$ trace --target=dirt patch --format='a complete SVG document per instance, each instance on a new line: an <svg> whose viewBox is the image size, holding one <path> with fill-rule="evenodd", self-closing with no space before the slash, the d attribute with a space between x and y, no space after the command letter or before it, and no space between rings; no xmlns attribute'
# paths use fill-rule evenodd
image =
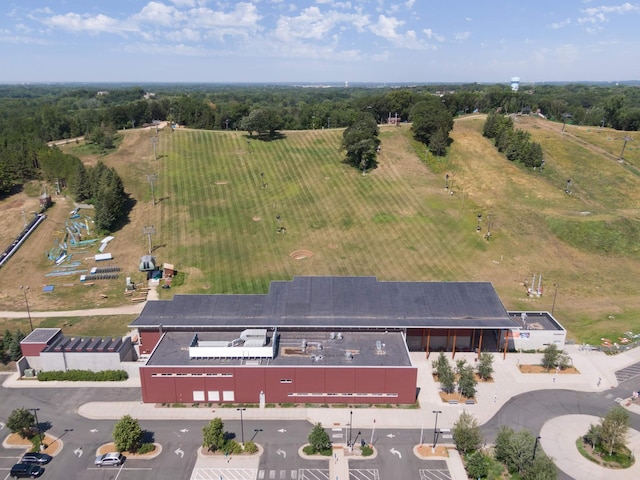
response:
<svg viewBox="0 0 640 480"><path fill-rule="evenodd" d="M414 451L417 456L421 458L438 457L448 457L448 450L446 447L438 445L434 448L432 448L432 445L424 444L414 447Z"/></svg>
<svg viewBox="0 0 640 480"><path fill-rule="evenodd" d="M230 182L226 181L216 181L215 184L218 185L226 185Z"/></svg>
<svg viewBox="0 0 640 480"><path fill-rule="evenodd" d="M289 254L290 257L296 260L302 260L304 259L313 257L314 253L308 250L295 250Z"/></svg>
<svg viewBox="0 0 640 480"><path fill-rule="evenodd" d="M251 219L255 222L257 222L261 221L261 217L259 216L255 216Z"/></svg>
<svg viewBox="0 0 640 480"><path fill-rule="evenodd" d="M543 366L539 365L519 365L520 373L545 374L579 374L580 372L574 367L570 367L556 371L555 369L546 370Z"/></svg>
<svg viewBox="0 0 640 480"><path fill-rule="evenodd" d="M43 443L47 447L40 451L49 455L54 456L58 454L62 449L62 442L50 435L46 434ZM6 439L4 443L15 448L23 448L26 450L32 450L32 444L29 440L22 437L16 433L11 433Z"/></svg>

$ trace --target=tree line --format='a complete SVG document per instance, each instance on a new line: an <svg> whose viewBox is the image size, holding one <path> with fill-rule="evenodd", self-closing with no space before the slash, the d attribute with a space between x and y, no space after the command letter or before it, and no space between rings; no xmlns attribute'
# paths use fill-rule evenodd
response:
<svg viewBox="0 0 640 480"><path fill-rule="evenodd" d="M508 160L521 163L528 167L536 168L541 167L544 163L542 146L539 143L531 141L531 136L529 132L514 128L513 120L509 117L498 113L493 112L488 115L483 128L483 135L488 138L493 139L495 145L499 152L503 153Z"/></svg>

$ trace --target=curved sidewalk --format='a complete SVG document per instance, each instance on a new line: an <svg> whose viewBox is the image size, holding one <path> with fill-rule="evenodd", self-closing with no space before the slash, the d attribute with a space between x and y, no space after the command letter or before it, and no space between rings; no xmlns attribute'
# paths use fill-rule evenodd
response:
<svg viewBox="0 0 640 480"><path fill-rule="evenodd" d="M640 478L640 462L636 461L630 468L617 470L600 466L584 458L579 452L576 446L576 440L587 432L590 424L598 424L601 418L588 415L567 415L552 419L544 424L540 433L540 443L546 454L553 457L557 467L571 477L582 480L599 480L605 478L609 480L623 480ZM632 451L640 450L640 431L630 430L627 445Z"/></svg>

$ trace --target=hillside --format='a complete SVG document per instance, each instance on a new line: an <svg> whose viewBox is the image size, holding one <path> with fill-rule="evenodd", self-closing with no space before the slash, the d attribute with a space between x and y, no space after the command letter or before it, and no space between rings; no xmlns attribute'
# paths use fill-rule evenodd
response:
<svg viewBox="0 0 640 480"><path fill-rule="evenodd" d="M136 270L140 256L148 252L143 227L154 225L153 247L159 261L176 264L182 285L160 293L265 293L272 279L290 279L296 275L371 275L383 280L491 281L508 309L551 309L555 298L555 314L576 339L594 343L601 336L616 337L629 330L640 330L640 305L631 280L640 272L635 241L628 241L636 231L640 181L632 166L615 161L615 143L584 129L568 128L563 136L558 125L539 119L521 119L516 126L527 129L545 150L546 166L542 173L524 169L505 160L482 135L483 116L457 119L448 158L428 167L418 157L408 126L381 128L380 168L363 175L341 163L341 130L288 131L284 140L265 142L247 139L244 132L161 129L157 146L158 160L154 161L150 130L126 131L120 149L102 159L110 166L115 166L136 202L126 226L115 234L112 251L125 274L142 279ZM27 253L24 248L13 261L18 279L1 278L0 289L43 273L42 252ZM97 292L76 291L70 295L61 288L47 297L33 290L31 300L39 309L51 304L61 308L70 302L91 303ZM540 299L526 296L524 282L531 282L532 275L543 275L544 293ZM117 286L99 287L108 292L104 305L122 303L123 280ZM20 308L20 297L10 292L0 298L7 308ZM159 202L153 207L146 174L157 174L155 195ZM632 148L625 155L629 162L640 164L637 151ZM572 178L572 195L565 194L565 181ZM449 174L451 189L445 190L445 174ZM68 150L80 156L79 148L70 144ZM491 241L483 238L491 224ZM621 133L603 129L611 136ZM64 205L62 219L69 211Z"/></svg>

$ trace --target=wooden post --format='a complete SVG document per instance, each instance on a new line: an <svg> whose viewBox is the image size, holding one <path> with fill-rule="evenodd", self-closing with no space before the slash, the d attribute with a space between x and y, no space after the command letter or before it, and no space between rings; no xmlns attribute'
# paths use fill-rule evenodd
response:
<svg viewBox="0 0 640 480"><path fill-rule="evenodd" d="M431 329L427 329L427 338L426 353L426 357L428 360L430 353L430 339Z"/></svg>
<svg viewBox="0 0 640 480"><path fill-rule="evenodd" d="M481 328L480 332L479 343L478 348L477 357L479 360L481 353L481 349L483 337L483 331Z"/></svg>
<svg viewBox="0 0 640 480"><path fill-rule="evenodd" d="M505 344L504 348L503 359L506 359L506 355L508 347L509 334L509 330L507 328L505 336Z"/></svg>
<svg viewBox="0 0 640 480"><path fill-rule="evenodd" d="M456 358L455 357L456 342L457 336L457 330L454 330L453 344L452 347L452 359Z"/></svg>

